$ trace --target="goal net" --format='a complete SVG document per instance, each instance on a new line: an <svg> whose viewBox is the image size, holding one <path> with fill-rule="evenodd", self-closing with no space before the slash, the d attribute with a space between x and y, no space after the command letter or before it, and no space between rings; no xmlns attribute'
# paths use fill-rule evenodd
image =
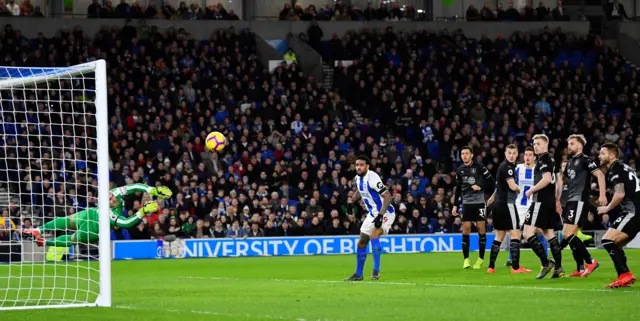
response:
<svg viewBox="0 0 640 321"><path fill-rule="evenodd" d="M48 308L111 305L110 270L110 229L108 215L100 215L97 222L58 219L68 217L88 208L99 208L99 213L109 213L109 186L106 63L102 60L74 66L58 68L34 68L0 67L0 310L8 309ZM87 237L77 237L76 233L93 233L99 225L99 234L86 241ZM81 231L86 224L97 227ZM70 222L62 225L56 222Z"/></svg>

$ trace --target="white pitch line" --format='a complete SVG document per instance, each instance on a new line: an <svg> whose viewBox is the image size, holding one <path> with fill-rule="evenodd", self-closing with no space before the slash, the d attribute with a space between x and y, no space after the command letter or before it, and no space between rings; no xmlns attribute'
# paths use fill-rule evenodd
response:
<svg viewBox="0 0 640 321"><path fill-rule="evenodd" d="M201 310L183 309L185 310L171 309L167 309L145 308L133 306L117 305L113 308L146 311L159 311L173 313L187 313L203 315L221 316L232 317L238 317L258 319L284 320L299 321L340 321L342 320L319 319L312 319L308 320L303 318L268 315L261 315L238 313L229 313Z"/></svg>
<svg viewBox="0 0 640 321"><path fill-rule="evenodd" d="M444 287L449 287L454 288L456 287L463 288L516 289L547 291L552 290L558 291L593 292L614 292L621 293L638 294L638 291L621 291L613 289L583 288L542 287L532 286L504 285L491 285L469 284L452 284L430 283L398 282L374 281L369 282L351 282L351 284L387 285L406 286ZM336 280L308 280L286 279L252 279L221 277L209 277L187 276L178 276L178 278L185 279L208 280L247 281L261 281L284 282L322 283L337 284L346 284L350 282Z"/></svg>

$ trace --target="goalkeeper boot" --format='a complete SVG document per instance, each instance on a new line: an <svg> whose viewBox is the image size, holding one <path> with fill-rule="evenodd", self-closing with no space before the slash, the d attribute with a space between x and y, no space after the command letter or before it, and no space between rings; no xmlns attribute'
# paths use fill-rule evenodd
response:
<svg viewBox="0 0 640 321"><path fill-rule="evenodd" d="M22 231L23 235L26 235L31 236L35 239L38 238L41 233L39 230L40 229L31 228L33 229L24 230Z"/></svg>
<svg viewBox="0 0 640 321"><path fill-rule="evenodd" d="M471 267L470 259L468 258L466 258L465 260L464 258L463 269L467 269Z"/></svg>
<svg viewBox="0 0 640 321"><path fill-rule="evenodd" d="M344 280L347 281L363 281L363 277L356 274L353 274L352 276Z"/></svg>
<svg viewBox="0 0 640 321"><path fill-rule="evenodd" d="M379 280L380 276L380 271L376 270L374 270L372 271L371 280Z"/></svg>
<svg viewBox="0 0 640 321"><path fill-rule="evenodd" d="M478 270L476 269L481 269L484 263L484 260L480 258L479 257L473 266L473 269Z"/></svg>

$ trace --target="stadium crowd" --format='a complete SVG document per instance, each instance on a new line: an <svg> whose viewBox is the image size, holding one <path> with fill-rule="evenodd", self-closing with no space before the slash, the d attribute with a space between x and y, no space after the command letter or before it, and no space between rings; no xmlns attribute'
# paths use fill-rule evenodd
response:
<svg viewBox="0 0 640 321"><path fill-rule="evenodd" d="M582 133L590 139L586 151L592 157L604 141L616 141L633 167L640 156L637 110L640 88L636 74L617 52L603 46L598 36L578 36L546 29L538 34L519 33L495 39L469 39L457 31L398 33L393 30L352 32L315 45L328 60L349 60L350 66L339 65L334 72L333 90L325 90L318 80L307 78L297 64L279 67L270 75L256 58L254 39L247 30L216 30L208 40L194 39L183 29L160 33L154 26L138 30L129 24L120 29L105 28L98 35L87 35L80 29L59 32L54 38L27 39L8 25L2 35L2 65L29 66L68 66L104 57L108 63L110 147L110 179L113 187L133 183L169 186L174 195L159 212L145 218L138 226L129 230L115 229L113 239L148 239L174 235L187 238L358 234L364 208L350 204L355 157L363 153L372 159L372 168L386 180L398 215L390 233L459 233L461 220L451 215L455 168L460 165L460 147L471 145L476 159L495 173L506 145L514 142L522 152L536 132L551 136L550 149L557 162L564 158L564 138L573 133ZM96 204L96 173L95 130L81 112L91 112L91 104L69 103L82 100L82 90L50 90L39 103L9 104L3 99L0 154L0 186L22 196L1 213L0 238L10 238L12 225L32 224L21 217L50 220ZM203 142L208 132L218 129L228 137L228 147L219 154L206 152ZM591 213L585 230L608 228L611 218ZM129 216L139 209L143 200L136 196L126 201ZM48 109L67 112L60 117L42 118ZM10 95L33 97L33 92L19 90ZM84 84L61 81L60 86L78 88ZM309 41L313 41L318 30L310 29ZM35 136L39 130L51 135ZM490 217L486 229L493 230Z"/></svg>

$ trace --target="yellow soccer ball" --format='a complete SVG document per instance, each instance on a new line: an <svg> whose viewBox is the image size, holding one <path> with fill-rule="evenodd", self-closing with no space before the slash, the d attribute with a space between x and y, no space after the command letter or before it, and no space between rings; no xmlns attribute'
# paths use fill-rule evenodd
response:
<svg viewBox="0 0 640 321"><path fill-rule="evenodd" d="M222 151L225 147L227 142L226 137L221 133L216 131L208 134L208 135L205 142L206 146L207 149L212 152L218 152Z"/></svg>

